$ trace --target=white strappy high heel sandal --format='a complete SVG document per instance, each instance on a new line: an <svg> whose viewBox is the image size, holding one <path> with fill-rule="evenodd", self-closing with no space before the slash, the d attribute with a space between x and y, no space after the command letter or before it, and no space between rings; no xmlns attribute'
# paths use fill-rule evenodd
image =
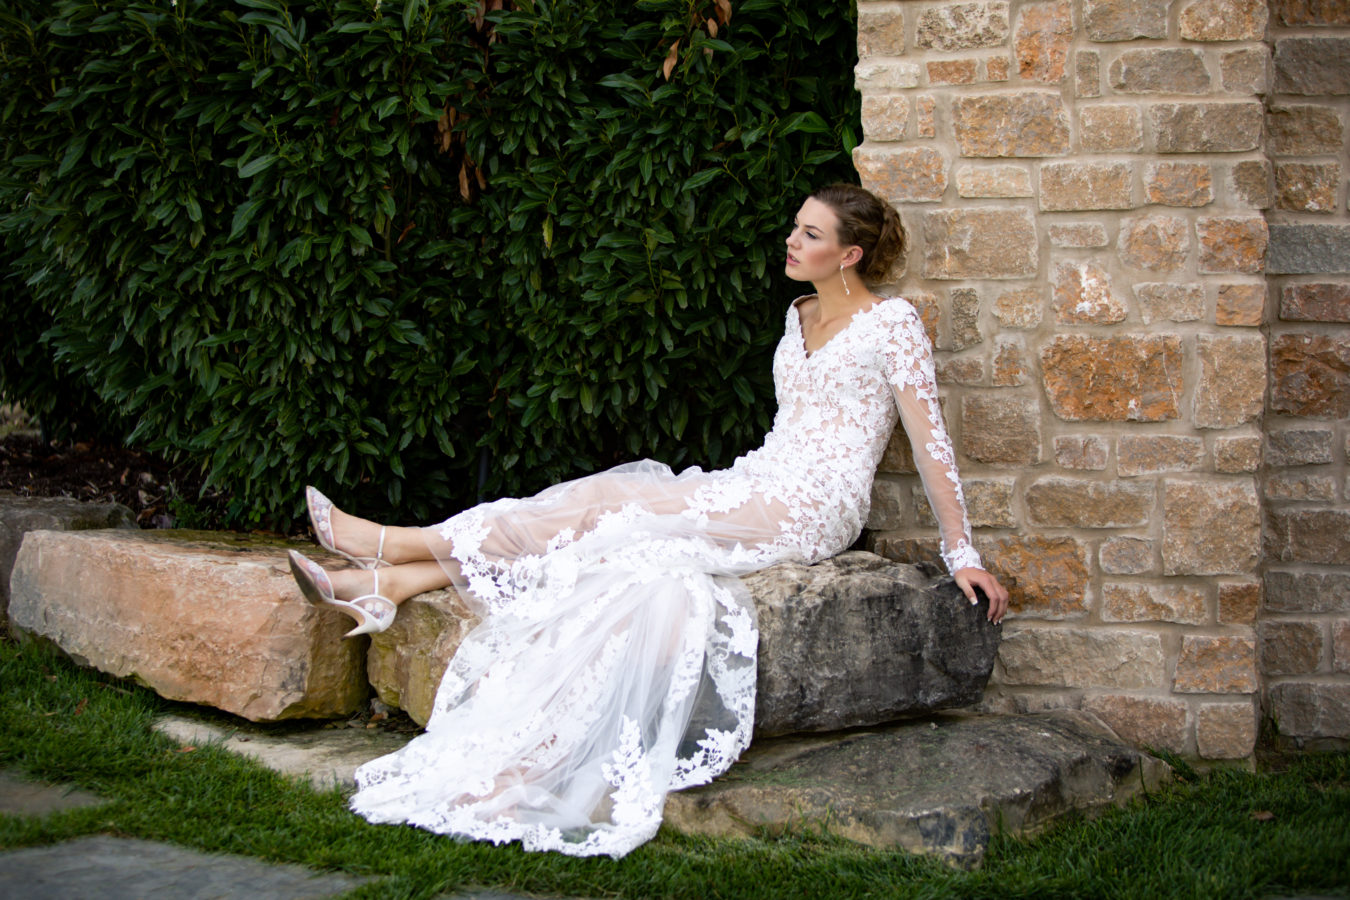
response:
<svg viewBox="0 0 1350 900"><path fill-rule="evenodd" d="M316 563L292 549L288 554L292 573L303 594L312 603L337 607L355 618L358 622L357 626L345 634L344 638L383 632L392 624L397 612L397 605L391 600L379 594L379 569L371 569L374 582L372 592L349 601L336 599L330 578L326 571Z"/></svg>
<svg viewBox="0 0 1350 900"><path fill-rule="evenodd" d="M308 511L316 538L321 547L330 552L343 556L359 568L368 570L392 564L383 559L383 549L386 533L386 526L381 525L376 555L372 557L356 557L336 547L332 531L331 514L334 507L334 503L317 489L311 486L306 486L306 499Z"/></svg>

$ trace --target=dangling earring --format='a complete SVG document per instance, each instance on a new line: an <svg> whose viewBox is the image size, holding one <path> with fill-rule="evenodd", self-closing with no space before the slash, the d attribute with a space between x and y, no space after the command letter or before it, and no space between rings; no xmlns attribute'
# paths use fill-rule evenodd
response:
<svg viewBox="0 0 1350 900"><path fill-rule="evenodd" d="M846 296L850 296L851 294L847 281L847 279L844 268L844 265L841 261L840 268L841 277L844 284Z"/></svg>

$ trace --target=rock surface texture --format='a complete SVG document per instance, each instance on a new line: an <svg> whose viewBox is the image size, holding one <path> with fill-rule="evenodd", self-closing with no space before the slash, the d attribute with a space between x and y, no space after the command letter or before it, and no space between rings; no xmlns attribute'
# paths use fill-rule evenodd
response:
<svg viewBox="0 0 1350 900"><path fill-rule="evenodd" d="M959 866L979 864L994 833L1026 833L1072 811L1088 811L1123 802L1143 789L1157 787L1168 768L1161 762L1122 743L1096 717L1076 710L1016 716L948 714L871 731L757 742L728 774L713 784L669 795L665 809L666 823L686 833L718 836L819 829L869 846L934 855Z"/></svg>
<svg viewBox="0 0 1350 900"><path fill-rule="evenodd" d="M971 606L948 578L928 578L916 567L892 563L872 553L848 552L815 565L782 564L743 578L756 603L760 630L756 731L757 737L867 725L977 703L993 666L1001 630L986 620L987 605ZM424 594L404 603L392 628L371 640L369 677L382 702L404 709L416 721L425 725L441 676L459 643L476 621L452 591Z"/></svg>
<svg viewBox="0 0 1350 900"><path fill-rule="evenodd" d="M137 529L133 512L118 503L90 503L68 498L24 497L0 494L0 614L7 610L9 599L9 585L14 563L25 534L38 530L71 531L114 528L123 529Z"/></svg>
<svg viewBox="0 0 1350 900"><path fill-rule="evenodd" d="M340 612L316 609L302 598L286 566L283 542L223 533L101 530L78 532L39 531L28 533L18 554L11 583L10 623L18 633L48 639L77 661L116 676L133 678L165 697L212 706L257 721L349 715L369 694L363 671L364 643L340 639L351 623Z"/></svg>

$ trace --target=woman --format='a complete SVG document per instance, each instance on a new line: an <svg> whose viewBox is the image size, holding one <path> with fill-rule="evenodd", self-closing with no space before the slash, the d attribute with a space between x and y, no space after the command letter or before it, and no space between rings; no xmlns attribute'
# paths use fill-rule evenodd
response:
<svg viewBox="0 0 1350 900"><path fill-rule="evenodd" d="M401 750L360 767L352 809L374 822L404 822L443 833L574 854L621 856L656 833L666 792L706 782L725 771L749 742L753 721L757 634L753 606L737 576L786 560L814 563L848 548L866 520L873 475L898 417L904 425L941 531L943 558L967 599L986 594L990 621L1000 622L1009 597L973 549L953 452L938 406L930 344L911 305L872 292L904 251L905 237L895 210L862 188L840 184L817 191L802 204L787 240L786 274L816 289L792 304L773 365L779 407L765 444L721 472L673 471L648 460L555 486L528 500L506 499L474 507L430 528L389 528L343 514L312 488L307 494L317 540L360 567L330 573L295 552L290 561L297 580L310 600L340 607L358 621L351 634L385 630L403 599L453 583L483 619L457 650L439 688L426 732Z"/></svg>

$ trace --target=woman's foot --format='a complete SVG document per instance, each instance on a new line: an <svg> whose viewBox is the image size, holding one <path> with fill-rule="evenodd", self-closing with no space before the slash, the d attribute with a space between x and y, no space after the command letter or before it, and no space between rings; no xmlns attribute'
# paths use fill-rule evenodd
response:
<svg viewBox="0 0 1350 900"><path fill-rule="evenodd" d="M346 570L330 573L313 561L295 551L289 551L288 556L293 576L302 592L312 603L336 607L354 619L358 625L343 637L384 632L393 621L397 612L397 603L380 593L380 570ZM369 583L369 590L362 590L358 584L358 576Z"/></svg>
<svg viewBox="0 0 1350 900"><path fill-rule="evenodd" d="M343 556L362 569L370 569L392 564L384 557L388 527L347 514L336 508L332 501L314 487L306 486L306 499L308 511L317 542L325 549Z"/></svg>

